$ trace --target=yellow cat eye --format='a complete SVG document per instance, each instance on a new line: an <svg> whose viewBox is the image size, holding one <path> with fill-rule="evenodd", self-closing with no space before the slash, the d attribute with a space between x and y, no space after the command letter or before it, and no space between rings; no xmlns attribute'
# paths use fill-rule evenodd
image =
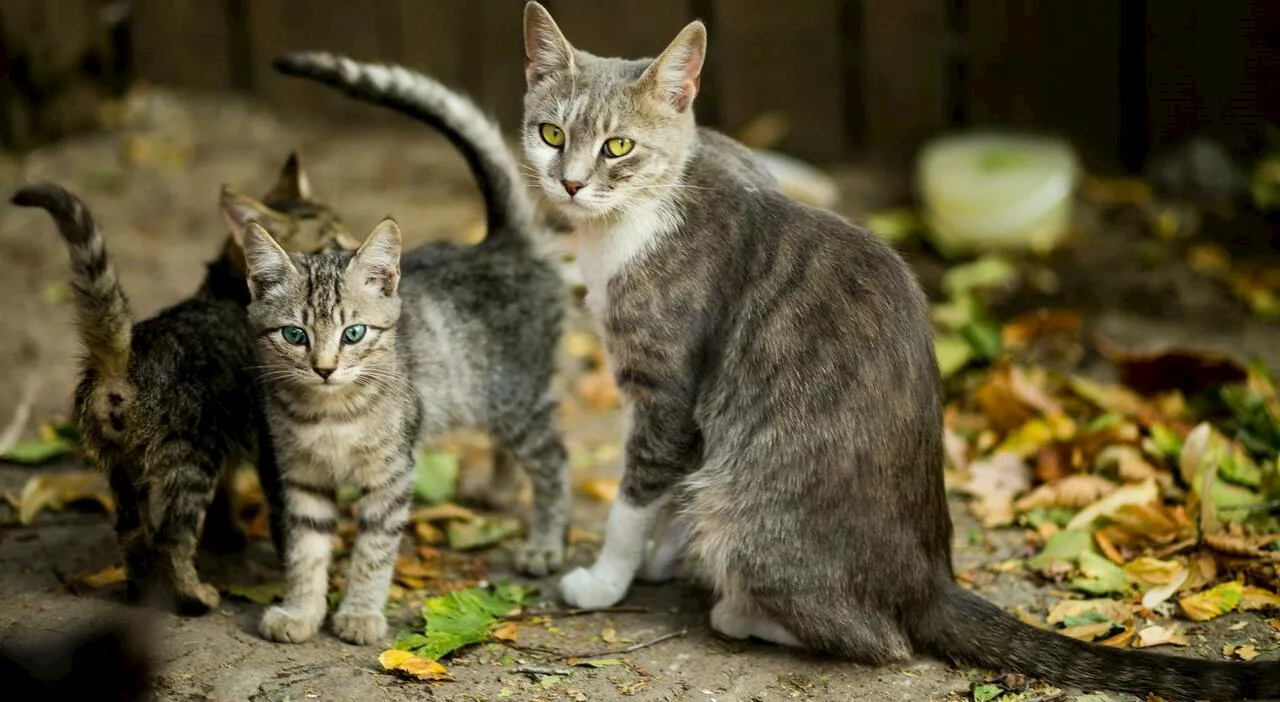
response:
<svg viewBox="0 0 1280 702"><path fill-rule="evenodd" d="M565 136L563 131L556 125L549 123L542 123L539 127L539 132L542 139L549 145L558 148L563 147L565 140Z"/></svg>
<svg viewBox="0 0 1280 702"><path fill-rule="evenodd" d="M634 146L634 142L631 139L623 137L615 137L607 140L604 144L602 150L605 156L615 158L624 156L631 152Z"/></svg>

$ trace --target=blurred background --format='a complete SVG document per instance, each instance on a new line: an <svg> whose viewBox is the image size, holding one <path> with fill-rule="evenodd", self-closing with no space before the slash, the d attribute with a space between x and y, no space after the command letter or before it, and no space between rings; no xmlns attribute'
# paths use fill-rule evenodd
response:
<svg viewBox="0 0 1280 702"><path fill-rule="evenodd" d="M960 579L1005 606L1026 605L1040 617L1047 582L1106 597L1162 586L1161 633L1147 637L1131 611L1078 634L1121 645L1186 645L1177 627L1222 616L1168 598L1241 580L1270 593L1264 607L1280 607L1276 546L1280 541L1280 396L1267 373L1280 369L1280 218L1280 2L1266 0L543 0L571 42L593 54L654 56L694 17L708 23L710 42L696 114L757 150L790 195L857 220L898 248L917 272L933 305L935 341L947 389L948 484L973 510L956 509ZM523 95L521 0L0 0L0 191L47 179L74 189L98 215L138 319L190 295L225 234L215 212L222 183L261 195L292 151L299 151L316 194L332 204L358 236L390 212L411 244L434 240L477 241L485 234L479 196L461 158L429 129L316 85L273 73L271 59L286 51L321 49L422 70L470 95L496 116L514 142ZM0 492L0 567L17 597L0 617L33 607L66 617L56 587L85 592L119 580L83 578L115 566L107 520L59 511L106 495L104 485L39 483L60 470L84 478L67 418L78 350L69 302L66 253L45 213L0 206ZM617 393L590 325L576 309L568 325L559 387L578 493L578 560L595 545L604 508L616 491L621 439ZM1113 570L1050 559L1024 572L1019 559L1045 549L1081 509L1092 519L1136 502L1162 510L1169 533L1110 532L1102 549ZM219 669L228 652L251 645L264 671L285 656L208 618L189 626L214 646L198 652L180 625L173 629L175 695L240 673ZM795 662L765 662L745 677L728 655L698 650L690 689L715 688L715 675L749 682ZM488 458L484 442L473 438L436 446L424 465L454 470ZM1240 622L1223 617L1201 655L1248 659ZM1209 502L1197 495L1211 445L1233 451ZM901 688L838 669L853 690L888 685L881 698L904 698ZM1128 573L1136 558L1161 558L1165 581ZM22 540L4 538L20 514L41 514ZM464 558L469 580L487 577L486 551ZM946 692L956 683L937 667L920 682ZM260 565L243 581L279 581L271 566ZM322 648L305 654L321 670L338 654ZM574 239L560 236L551 245L568 265ZM441 532L421 529L422 549L441 546ZM418 594L423 579L400 579L398 586ZM250 631L253 611L240 609L236 622ZM577 266L564 266L566 281L576 290ZM804 663L825 680L835 668ZM303 676L280 690L311 685Z"/></svg>

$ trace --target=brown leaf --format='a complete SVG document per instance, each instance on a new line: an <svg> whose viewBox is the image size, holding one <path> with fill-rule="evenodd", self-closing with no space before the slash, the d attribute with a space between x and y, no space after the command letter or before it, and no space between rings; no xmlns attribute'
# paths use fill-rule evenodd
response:
<svg viewBox="0 0 1280 702"><path fill-rule="evenodd" d="M453 503L445 502L437 504L415 508L410 515L410 522L436 522L457 520L468 521L478 518L476 514L471 510Z"/></svg>
<svg viewBox="0 0 1280 702"><path fill-rule="evenodd" d="M1100 337L1094 343L1100 353L1116 364L1123 384L1142 394L1150 395L1169 390L1177 390L1189 394L1231 383L1244 381L1247 375L1245 366L1234 359L1222 354L1210 351L1185 349L1170 349L1155 351L1139 351L1128 349Z"/></svg>
<svg viewBox="0 0 1280 702"><path fill-rule="evenodd" d="M1078 311L1062 309L1045 309L1041 308L1015 317L1004 324L1001 331L1002 342L1005 347L1015 348L1029 345L1044 338L1062 336L1077 337L1083 323L1083 315Z"/></svg>
<svg viewBox="0 0 1280 702"><path fill-rule="evenodd" d="M444 543L446 539L445 533L427 521L414 522L414 530L416 538L420 543L430 545L439 545Z"/></svg>
<svg viewBox="0 0 1280 702"><path fill-rule="evenodd" d="M1063 628L1057 632L1068 637L1084 641L1092 641L1109 633L1114 627L1110 621L1104 622L1087 624Z"/></svg>
<svg viewBox="0 0 1280 702"><path fill-rule="evenodd" d="M71 504L79 502L95 502L108 512L114 511L114 505L106 479L100 473L92 471L74 471L36 475L27 480L19 497L19 518L22 525L30 525L42 510L60 510Z"/></svg>
<svg viewBox="0 0 1280 702"><path fill-rule="evenodd" d="M1075 510L1088 506L1114 491L1117 487L1115 483L1095 475L1087 474L1068 475L1057 481L1039 486L1015 502L1015 508L1021 513L1038 507L1056 507Z"/></svg>
<svg viewBox="0 0 1280 702"><path fill-rule="evenodd" d="M1045 620L1050 624L1057 624L1069 617L1081 617L1091 612L1095 612L1113 622L1124 625L1132 622L1134 615L1134 605L1128 602L1114 600L1107 598L1099 598L1084 600L1061 600L1052 607Z"/></svg>
<svg viewBox="0 0 1280 702"><path fill-rule="evenodd" d="M1126 559L1124 557L1110 540L1105 533L1100 531L1093 534L1095 542L1104 556L1109 560L1117 565L1123 565Z"/></svg>
<svg viewBox="0 0 1280 702"><path fill-rule="evenodd" d="M1131 445L1110 445L1102 449L1098 453L1095 460L1095 469L1102 472L1113 473L1124 482L1140 482L1158 475L1159 471L1149 463L1139 448Z"/></svg>
<svg viewBox="0 0 1280 702"><path fill-rule="evenodd" d="M516 622L509 622L498 627L490 632L490 636L495 640L513 643L517 641L518 633L518 626Z"/></svg>
<svg viewBox="0 0 1280 702"><path fill-rule="evenodd" d="M957 490L977 498L971 509L984 525L989 527L1011 524L1014 518L1013 497L1030 486L1029 468L1019 456L1007 453L998 453L991 456L971 463L968 470L968 480L956 486Z"/></svg>
<svg viewBox="0 0 1280 702"><path fill-rule="evenodd" d="M1126 485L1110 492L1100 499L1081 510L1071 519L1066 528L1071 529L1088 529L1097 518L1106 517L1110 518L1125 507L1158 504L1160 496L1158 486L1153 478L1142 483Z"/></svg>
<svg viewBox="0 0 1280 702"><path fill-rule="evenodd" d="M1256 610L1267 610L1280 609L1280 595L1256 586L1244 586L1239 609L1247 611Z"/></svg>
<svg viewBox="0 0 1280 702"><path fill-rule="evenodd" d="M1233 656L1244 661L1251 661L1256 658L1259 654L1253 644L1247 644L1239 645L1227 644L1224 648L1224 655L1229 657Z"/></svg>
<svg viewBox="0 0 1280 702"><path fill-rule="evenodd" d="M994 429L1001 433L1011 432L1037 416L1036 409L1022 401L1013 385L1011 368L1003 367L992 371L973 393L972 398Z"/></svg>
<svg viewBox="0 0 1280 702"><path fill-rule="evenodd" d="M577 379L574 384L575 393L588 409L599 411L614 409L619 406L620 395L612 375L605 367L595 371L584 374Z"/></svg>
<svg viewBox="0 0 1280 702"><path fill-rule="evenodd" d="M606 620L603 628L601 632L601 637L602 641L612 644L617 642L617 635L614 627L612 621Z"/></svg>
<svg viewBox="0 0 1280 702"><path fill-rule="evenodd" d="M1179 623L1172 623L1167 626L1151 625L1139 630L1137 634L1137 640L1133 643L1134 648L1143 648L1164 645L1171 645L1186 646L1190 643L1180 629Z"/></svg>
<svg viewBox="0 0 1280 702"><path fill-rule="evenodd" d="M1183 563L1175 560L1162 560L1148 556L1142 556L1123 566L1126 576L1143 590L1167 584L1171 582L1187 569Z"/></svg>
<svg viewBox="0 0 1280 702"><path fill-rule="evenodd" d="M1107 638L1097 641L1103 645L1118 648L1127 648L1136 634L1136 628L1131 624L1124 627L1122 631Z"/></svg>
<svg viewBox="0 0 1280 702"><path fill-rule="evenodd" d="M1196 621L1207 621L1235 610L1240 605L1243 598L1243 585L1237 581L1230 581L1201 592L1179 598L1179 604L1187 618Z"/></svg>

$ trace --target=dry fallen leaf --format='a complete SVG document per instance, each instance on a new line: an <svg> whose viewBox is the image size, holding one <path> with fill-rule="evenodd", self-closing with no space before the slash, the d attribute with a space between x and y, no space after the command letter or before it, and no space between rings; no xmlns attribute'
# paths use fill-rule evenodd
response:
<svg viewBox="0 0 1280 702"><path fill-rule="evenodd" d="M620 487L619 479L601 478L590 478L580 481L577 485L577 489L585 495L599 502L608 504L613 502L616 498Z"/></svg>
<svg viewBox="0 0 1280 702"><path fill-rule="evenodd" d="M1167 584L1187 571L1186 566L1177 560L1162 560L1149 556L1142 556L1122 566L1126 576L1143 590Z"/></svg>
<svg viewBox="0 0 1280 702"><path fill-rule="evenodd" d="M1094 612L1112 622L1120 624L1126 624L1132 621L1134 616L1134 607L1132 603L1104 598L1083 600L1061 600L1051 608L1046 618L1048 624L1058 624L1069 618L1078 618Z"/></svg>
<svg viewBox="0 0 1280 702"><path fill-rule="evenodd" d="M518 633L518 624L515 622L510 622L498 627L490 632L490 636L495 640L513 643L517 641Z"/></svg>
<svg viewBox="0 0 1280 702"><path fill-rule="evenodd" d="M96 502L109 512L114 510L114 506L106 479L99 473L91 471L75 471L38 475L28 479L19 497L19 516L21 524L29 526L44 509L59 510L72 503L83 501Z"/></svg>
<svg viewBox="0 0 1280 702"><path fill-rule="evenodd" d="M91 588L96 589L127 581L127 573L124 567L120 565L112 565L100 571L81 576L77 581Z"/></svg>
<svg viewBox="0 0 1280 702"><path fill-rule="evenodd" d="M1254 659L1259 655L1254 645L1250 644L1237 645L1228 643L1224 646L1223 655L1229 657L1235 657L1244 661L1250 661Z"/></svg>
<svg viewBox="0 0 1280 702"><path fill-rule="evenodd" d="M989 457L971 463L968 470L968 480L955 486L957 490L977 498L970 508L986 527L1010 525L1014 519L1013 497L1030 487L1030 469L1019 455L1008 453L997 453Z"/></svg>
<svg viewBox="0 0 1280 702"><path fill-rule="evenodd" d="M1240 604L1243 598L1243 585L1237 581L1231 581L1216 586L1207 590L1180 598L1179 604L1188 618L1194 621L1207 621L1235 610Z"/></svg>
<svg viewBox="0 0 1280 702"><path fill-rule="evenodd" d="M1239 609L1246 611L1270 609L1280 609L1280 595L1256 586L1246 586L1242 588L1242 594Z"/></svg>
<svg viewBox="0 0 1280 702"><path fill-rule="evenodd" d="M410 515L410 522L435 522L455 520L469 521L478 518L476 514L471 510L456 504L448 502L444 502L415 508Z"/></svg>
<svg viewBox="0 0 1280 702"><path fill-rule="evenodd" d="M1018 500L1014 505L1018 512L1025 512L1038 507L1055 507L1069 509L1080 509L1092 504L1117 488L1115 483L1092 474L1074 474L1040 486Z"/></svg>
<svg viewBox="0 0 1280 702"><path fill-rule="evenodd" d="M620 395L611 373L605 367L582 375L574 382L575 393L589 409L600 411L613 409L619 406Z"/></svg>
<svg viewBox="0 0 1280 702"><path fill-rule="evenodd" d="M595 335L585 332L572 332L565 334L563 345L565 353L576 360L583 360L594 357L600 348L600 343Z"/></svg>
<svg viewBox="0 0 1280 702"><path fill-rule="evenodd" d="M1098 501L1083 509L1073 517L1067 525L1066 529L1088 529L1098 517L1110 517L1121 508L1130 505L1147 505L1158 502L1160 497L1158 485L1153 478L1142 483L1126 485L1110 493Z"/></svg>
<svg viewBox="0 0 1280 702"><path fill-rule="evenodd" d="M1107 638L1097 641L1102 645L1117 648L1127 648L1137 632L1133 625L1126 625L1123 630Z"/></svg>
<svg viewBox="0 0 1280 702"><path fill-rule="evenodd" d="M612 644L617 642L617 633L611 620L606 620L601 632L601 641Z"/></svg>
<svg viewBox="0 0 1280 702"><path fill-rule="evenodd" d="M441 664L434 660L422 657L408 651L389 649L382 652L379 656L379 662L384 670L398 672L417 679L427 681L442 681L451 680L450 674Z"/></svg>
<svg viewBox="0 0 1280 702"><path fill-rule="evenodd" d="M1137 638L1133 645L1136 648L1144 648L1162 645L1169 645L1188 646L1189 642L1176 622L1166 627L1157 625L1148 626L1138 631Z"/></svg>
<svg viewBox="0 0 1280 702"><path fill-rule="evenodd" d="M1109 621L1068 627L1058 630L1058 633L1065 636L1083 641L1093 641L1110 633L1115 626Z"/></svg>

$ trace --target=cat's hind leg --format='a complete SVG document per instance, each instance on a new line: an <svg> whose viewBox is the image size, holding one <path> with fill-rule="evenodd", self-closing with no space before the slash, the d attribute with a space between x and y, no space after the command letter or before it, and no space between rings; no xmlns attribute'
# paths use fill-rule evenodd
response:
<svg viewBox="0 0 1280 702"><path fill-rule="evenodd" d="M674 505L665 509L666 514L660 517L656 535L636 576L638 581L654 584L666 582L676 576L687 551L691 537L691 518Z"/></svg>
<svg viewBox="0 0 1280 702"><path fill-rule="evenodd" d="M220 463L212 461L186 442L167 442L148 456L147 477L159 499L159 518L154 537L154 547L177 598L180 613L196 615L203 614L220 604L218 590L200 579L195 567L195 559L200 533L208 508L213 501L217 485Z"/></svg>
<svg viewBox="0 0 1280 702"><path fill-rule="evenodd" d="M128 578L127 591L128 600L136 602L142 598L145 583L150 576L153 567L149 530L149 518L147 512L149 497L148 487L144 481L135 478L123 463L111 463L104 466L116 505L115 514L115 529L118 546L124 561Z"/></svg>
<svg viewBox="0 0 1280 702"><path fill-rule="evenodd" d="M543 577L560 569L563 563L570 509L570 497L567 476L567 454L555 420L556 402L546 397L535 410L498 428L499 441L525 469L531 481L533 494L532 517L526 542L517 553L515 559L517 570L534 577Z"/></svg>
<svg viewBox="0 0 1280 702"><path fill-rule="evenodd" d="M754 638L783 646L802 648L803 644L785 627L762 612L742 593L727 593L722 595L713 608L710 615L710 621L712 629L729 638L736 639Z"/></svg>

